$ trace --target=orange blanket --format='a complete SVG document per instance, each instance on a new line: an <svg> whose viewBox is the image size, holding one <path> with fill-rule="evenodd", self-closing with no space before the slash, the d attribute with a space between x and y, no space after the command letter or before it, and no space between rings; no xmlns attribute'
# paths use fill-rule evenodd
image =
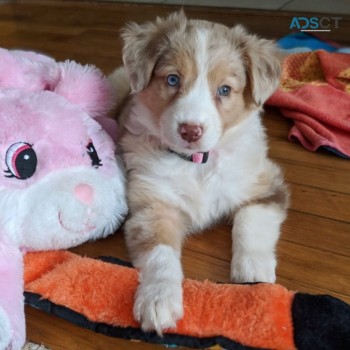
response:
<svg viewBox="0 0 350 350"><path fill-rule="evenodd" d="M279 88L273 96L267 101L267 105L278 107L284 116L293 120L294 124L289 133L289 139L298 139L304 147L311 151L323 147L345 158L350 158L350 54L334 53L319 50L311 52L291 54L285 59Z"/></svg>

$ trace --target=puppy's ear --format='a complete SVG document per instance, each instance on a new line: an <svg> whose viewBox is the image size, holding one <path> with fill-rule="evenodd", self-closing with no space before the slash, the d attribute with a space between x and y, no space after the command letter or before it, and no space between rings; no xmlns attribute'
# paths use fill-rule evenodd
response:
<svg viewBox="0 0 350 350"><path fill-rule="evenodd" d="M124 42L123 51L123 61L130 77L132 92L139 92L146 88L151 78L153 70L158 60L169 46L170 43L169 34L178 31L185 27L187 19L182 10L169 15L166 19L157 18L155 22L150 22L140 25L133 22L128 24L122 31L121 36Z"/></svg>
<svg viewBox="0 0 350 350"><path fill-rule="evenodd" d="M279 85L281 69L283 58L282 51L277 46L274 41L263 39L256 36L248 34L243 27L238 26L234 28L237 35L241 38L240 43L244 53L248 75L252 92L252 96L254 101L257 106L261 107L266 100L273 94Z"/></svg>

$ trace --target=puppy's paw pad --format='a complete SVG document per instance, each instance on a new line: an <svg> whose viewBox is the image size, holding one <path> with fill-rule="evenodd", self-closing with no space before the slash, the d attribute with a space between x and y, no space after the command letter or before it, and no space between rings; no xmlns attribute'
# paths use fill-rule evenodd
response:
<svg viewBox="0 0 350 350"><path fill-rule="evenodd" d="M276 267L276 258L260 258L249 256L244 256L242 257L233 258L231 262L231 280L237 283L254 282L261 282L274 283L276 279L276 275L275 271Z"/></svg>
<svg viewBox="0 0 350 350"><path fill-rule="evenodd" d="M145 331L150 331L154 330L161 335L163 330L176 327L176 322L183 316L182 293L182 285L177 283L161 282L163 283L156 283L145 285L141 284L137 292L134 307L134 315L136 320L141 323L141 328Z"/></svg>

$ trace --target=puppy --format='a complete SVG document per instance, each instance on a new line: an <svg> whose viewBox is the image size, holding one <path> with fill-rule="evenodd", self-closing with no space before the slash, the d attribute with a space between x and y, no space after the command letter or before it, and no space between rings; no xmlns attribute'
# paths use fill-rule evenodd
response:
<svg viewBox="0 0 350 350"><path fill-rule="evenodd" d="M288 193L279 168L267 158L266 138L260 118L262 105L278 86L281 63L280 54L274 43L248 34L242 26L229 27L201 20L189 20L182 11L141 26L131 22L123 31L123 58L125 70L119 69L110 76L112 83L119 90L120 121L122 125L122 148L128 176L128 201L131 214L125 225L126 242L134 265L140 270L140 284L135 297L134 314L144 330L156 330L160 335L164 329L176 327L176 321L183 316L182 287L183 274L180 260L182 244L186 236L212 225L225 216L232 219L232 250L231 279L236 282L275 281L275 248L280 232L280 226L285 218L288 200ZM131 96L127 103L122 103L122 98L131 87Z"/></svg>

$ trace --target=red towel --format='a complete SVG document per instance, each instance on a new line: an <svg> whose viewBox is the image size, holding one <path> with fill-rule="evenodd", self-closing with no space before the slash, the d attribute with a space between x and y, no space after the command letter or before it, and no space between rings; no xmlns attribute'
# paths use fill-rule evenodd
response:
<svg viewBox="0 0 350 350"><path fill-rule="evenodd" d="M284 60L280 86L273 96L267 101L267 105L278 107L284 116L294 120L294 125L289 132L289 139L298 139L304 147L313 152L322 146L341 156L350 159L350 54L333 53L320 50L311 52L291 54Z"/></svg>

